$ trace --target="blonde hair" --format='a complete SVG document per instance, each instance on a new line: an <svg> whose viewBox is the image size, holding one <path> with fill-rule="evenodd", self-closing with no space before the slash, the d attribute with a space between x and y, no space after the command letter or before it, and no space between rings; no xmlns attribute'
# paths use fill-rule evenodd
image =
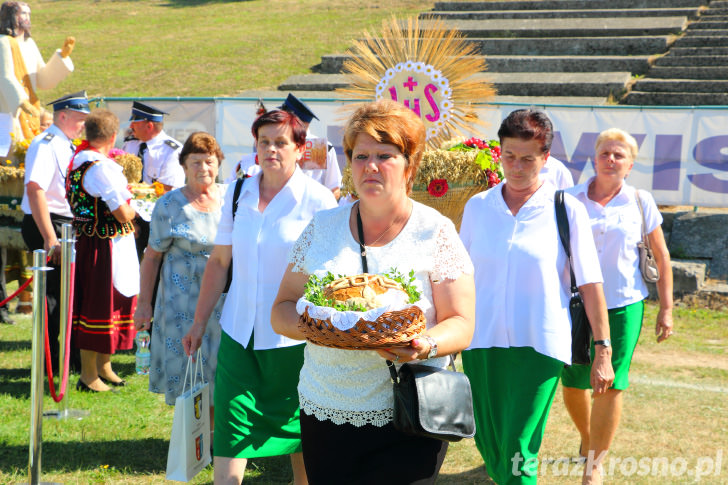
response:
<svg viewBox="0 0 728 485"><path fill-rule="evenodd" d="M407 185L407 195L411 192L417 170L421 162L425 147L426 133L423 122L412 110L397 102L385 99L380 99L357 109L346 124L343 140L343 146L348 162L350 163L357 136L361 133L365 133L371 136L379 143L392 145L398 148L404 156L406 163L405 170L408 176Z"/></svg>
<svg viewBox="0 0 728 485"><path fill-rule="evenodd" d="M598 151L598 147L603 143L607 141L615 141L623 143L628 147L633 162L636 158L639 150L638 144L635 138L625 131L618 128L609 128L609 129L602 131L597 138L595 144L595 151Z"/></svg>

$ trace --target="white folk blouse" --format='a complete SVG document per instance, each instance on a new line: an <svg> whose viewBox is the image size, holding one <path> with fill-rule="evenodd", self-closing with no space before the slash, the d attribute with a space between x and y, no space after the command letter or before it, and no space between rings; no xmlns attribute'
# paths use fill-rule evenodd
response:
<svg viewBox="0 0 728 485"><path fill-rule="evenodd" d="M289 251L313 216L318 210L336 207L336 201L331 191L305 176L297 166L292 176L281 190L270 202L262 213L258 210L260 181L262 172L244 181L239 197L237 213L233 225L232 202L235 184L230 184L225 196L224 207L214 245L232 245L233 263L233 279L224 305L220 322L222 328L232 339L246 347L254 331L254 349L261 350L297 345L303 342L282 336L274 332L270 322L272 306L287 266L287 258Z"/></svg>
<svg viewBox="0 0 728 485"><path fill-rule="evenodd" d="M619 193L604 207L588 198L588 185L594 180L593 176L586 182L567 191L573 195L586 207L604 279L604 292L608 309L623 307L642 300L648 296L648 289L641 276L639 268L639 254L637 244L642 240L641 231L642 220L636 199L636 188L623 183ZM647 234L651 233L661 224L663 219L651 194L645 191L639 192L644 212Z"/></svg>
<svg viewBox="0 0 728 485"><path fill-rule="evenodd" d="M554 206L555 186L545 181L514 217L505 203L502 192L503 184L473 196L465 206L460 235L475 265L476 309L475 335L469 349L499 347L530 347L542 354L571 364L571 341L568 305L570 298L570 282L568 260L559 239ZM577 286L603 281L585 209L574 197L565 194L565 203L570 225L571 248Z"/></svg>
<svg viewBox="0 0 728 485"><path fill-rule="evenodd" d="M75 158L72 169L76 169L87 161L98 160L98 162L87 170L82 180L83 188L93 197L101 198L113 212L133 196L127 188L128 182L120 165L96 151L85 150L78 153ZM139 270L139 262L136 250L135 239L133 233L112 238L112 274L113 286L125 296L130 297L137 295L140 289Z"/></svg>
<svg viewBox="0 0 728 485"><path fill-rule="evenodd" d="M349 423L359 427L368 424L384 426L393 419L393 400L391 379L385 360L374 351L344 350L324 347L307 342L298 389L301 408L309 415L314 415L320 420L328 419L337 424ZM459 238L452 222L433 209L413 201L412 213L406 225L394 240L382 247L367 247L367 265L370 273L384 273L393 268L406 275L413 270L424 301L424 311L428 329L438 322L432 298L432 284L445 279L455 280L464 273L472 274L473 268L469 257ZM363 272L359 246L350 231L349 218L354 206L348 205L316 214L291 251L290 258L294 271L324 277L329 270L332 274L353 275ZM444 357L423 361L429 365L445 367L450 359Z"/></svg>

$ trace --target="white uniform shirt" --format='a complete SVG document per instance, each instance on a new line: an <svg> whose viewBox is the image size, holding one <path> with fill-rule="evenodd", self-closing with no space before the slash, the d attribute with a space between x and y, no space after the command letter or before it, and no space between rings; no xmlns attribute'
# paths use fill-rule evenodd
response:
<svg viewBox="0 0 728 485"><path fill-rule="evenodd" d="M127 180L120 165L99 153L91 150L84 150L77 155L73 164L74 170L88 160L100 160L87 170L82 180L83 187L91 196L101 198L107 205L111 211L116 210L129 199L133 196L127 188ZM136 251L135 239L133 233L112 238L112 274L113 286L125 296L130 297L138 295L140 287L140 279L139 263Z"/></svg>
<svg viewBox="0 0 728 485"><path fill-rule="evenodd" d="M331 190L340 187L342 178L337 156L334 147L327 143L327 162L326 169L303 169L303 172L310 177ZM310 133L310 130L307 134L307 140L311 140L320 138Z"/></svg>
<svg viewBox="0 0 728 485"><path fill-rule="evenodd" d="M72 217L72 213L66 197L65 179L69 164L73 155L72 142L56 125L51 125L48 129L34 138L28 148L25 160L24 186L31 182L36 182L45 193L49 212L61 216ZM22 197L21 208L25 214L32 214L26 188Z"/></svg>
<svg viewBox="0 0 728 485"><path fill-rule="evenodd" d="M641 230L642 220L635 196L635 188L624 183L619 193L604 207L588 198L587 192L589 185L594 179L592 178L568 191L585 205L590 221L592 232L604 278L604 292L608 309L623 307L642 300L648 296L648 289L642 278L639 267L639 253L637 245L641 240ZM645 191L640 191L640 196L644 211L647 235L661 224L663 219L651 194Z"/></svg>
<svg viewBox="0 0 728 485"><path fill-rule="evenodd" d="M143 167L143 173L142 182L150 184L156 181L174 188L178 188L183 186L185 182L185 174L179 162L179 153L183 145L168 135L162 130L157 136L146 142L147 146L147 150L144 154ZM142 142L135 139L127 142L123 145L123 150L134 155L138 155L139 147Z"/></svg>
<svg viewBox="0 0 728 485"><path fill-rule="evenodd" d="M337 425L347 422L357 426L368 424L383 426L392 421L394 404L390 374L383 358L374 351L355 351L325 347L308 342L306 346L298 387L300 406L307 414L314 415L320 420L328 419ZM473 266L452 222L434 209L413 201L412 213L405 226L395 239L382 247L366 247L368 269L370 273L384 273L394 268L406 276L412 270L421 293L420 307L424 312L427 328L432 328L438 320L432 294L433 283L447 279L456 281L463 273L473 274ZM324 277L329 270L332 274L354 275L362 272L360 249L350 230L349 222L352 206L345 206L329 211L323 211L316 215L292 250L289 258L294 271ZM445 368L450 358L441 357L419 362L426 365Z"/></svg>
<svg viewBox="0 0 728 485"><path fill-rule="evenodd" d="M574 186L573 178L570 172L562 162L550 155L547 159L545 164L540 173L541 178L548 181L558 189L566 189Z"/></svg>
<svg viewBox="0 0 728 485"><path fill-rule="evenodd" d="M554 206L555 187L546 181L513 217L503 198L502 184L472 197L465 206L460 235L475 265L476 305L476 319L475 332L470 348L489 348L530 347L542 354L571 364L571 338L568 305L570 298L570 281L568 260L559 239ZM570 223L570 242L577 286L603 281L585 209L573 196L565 195L566 212Z"/></svg>
<svg viewBox="0 0 728 485"><path fill-rule="evenodd" d="M237 213L233 222L231 209L235 184L230 184L225 196L224 207L214 245L232 245L233 261L233 279L224 306L220 322L223 329L232 339L246 347L254 331L254 348L258 350L292 346L303 343L274 333L270 321L272 306L287 266L287 254L316 211L337 206L331 191L307 178L297 166L295 171L284 187L270 202L262 213L258 211L260 174L244 181L239 198Z"/></svg>

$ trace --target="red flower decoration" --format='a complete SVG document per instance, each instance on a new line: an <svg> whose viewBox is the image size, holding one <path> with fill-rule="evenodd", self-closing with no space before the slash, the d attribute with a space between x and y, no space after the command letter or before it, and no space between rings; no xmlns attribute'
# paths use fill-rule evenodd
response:
<svg viewBox="0 0 728 485"><path fill-rule="evenodd" d="M435 179L430 182L427 188L429 194L435 197L441 197L446 194L449 188L448 184L446 179Z"/></svg>

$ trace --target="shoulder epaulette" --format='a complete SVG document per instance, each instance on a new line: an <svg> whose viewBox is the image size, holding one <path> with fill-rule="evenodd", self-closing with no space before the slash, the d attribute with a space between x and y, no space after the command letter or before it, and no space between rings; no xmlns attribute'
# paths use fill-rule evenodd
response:
<svg viewBox="0 0 728 485"><path fill-rule="evenodd" d="M178 144L175 140L169 139L168 139L164 141L164 145L165 144L169 146L173 149L175 150L180 147L179 142Z"/></svg>
<svg viewBox="0 0 728 485"><path fill-rule="evenodd" d="M49 141L53 139L55 135L52 133L47 133L45 137L43 137L44 142L45 141Z"/></svg>

